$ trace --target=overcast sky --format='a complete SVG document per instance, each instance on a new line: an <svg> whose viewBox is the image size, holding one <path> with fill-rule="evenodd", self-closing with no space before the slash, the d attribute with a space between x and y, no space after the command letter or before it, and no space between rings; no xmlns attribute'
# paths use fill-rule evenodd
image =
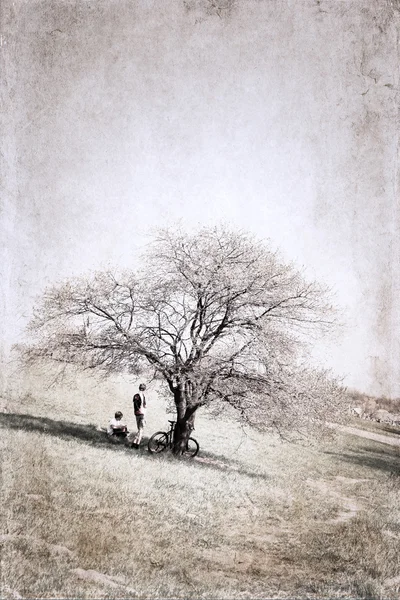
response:
<svg viewBox="0 0 400 600"><path fill-rule="evenodd" d="M346 325L337 339L321 342L314 351L317 357L345 377L346 384L371 393L400 394L399 343L400 336L399 279L398 129L400 8L395 0L124 0L3 0L1 45L7 118L3 146L2 270L4 311L2 326L6 344L20 339L36 295L52 282L106 265L133 266L151 228L179 222L189 228L225 222L263 238L315 278L333 288Z"/></svg>

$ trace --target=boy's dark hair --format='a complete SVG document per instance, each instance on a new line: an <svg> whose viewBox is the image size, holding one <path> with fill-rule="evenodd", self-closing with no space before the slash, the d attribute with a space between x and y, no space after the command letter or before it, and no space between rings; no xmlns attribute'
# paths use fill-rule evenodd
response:
<svg viewBox="0 0 400 600"><path fill-rule="evenodd" d="M115 419L121 419L123 415L124 414L120 411L117 411L115 414Z"/></svg>

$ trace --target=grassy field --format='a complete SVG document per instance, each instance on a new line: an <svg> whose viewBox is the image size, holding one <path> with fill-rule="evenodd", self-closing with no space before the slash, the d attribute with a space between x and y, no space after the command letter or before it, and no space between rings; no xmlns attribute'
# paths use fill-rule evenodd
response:
<svg viewBox="0 0 400 600"><path fill-rule="evenodd" d="M131 399L135 386L124 380L103 382L81 377L72 385L46 389L40 372L23 379L13 378L5 385L1 401L2 489L1 574L2 598L294 598L399 598L400 588L400 470L398 432L375 429L387 438L387 444L342 431L316 447L287 444L274 435L262 436L227 421L223 426L205 414L198 414L195 436L202 445L198 459L178 460L169 455L152 457L144 449L132 450L108 442L98 428L105 425L116 409L122 410L133 426ZM168 416L154 386L149 385L150 406L146 434L165 428ZM348 423L362 431L372 431L375 425L355 420Z"/></svg>

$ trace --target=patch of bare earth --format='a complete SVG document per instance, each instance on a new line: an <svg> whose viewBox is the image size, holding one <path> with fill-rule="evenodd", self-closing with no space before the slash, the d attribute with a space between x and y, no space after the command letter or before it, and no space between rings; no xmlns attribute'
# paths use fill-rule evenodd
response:
<svg viewBox="0 0 400 600"><path fill-rule="evenodd" d="M354 497L344 495L342 492L335 489L338 482L349 485L356 484L367 481L363 479L347 478L339 476L332 480L307 480L308 485L309 485L338 503L341 508L335 518L327 520L326 523L343 523L355 517L362 507L358 500Z"/></svg>
<svg viewBox="0 0 400 600"><path fill-rule="evenodd" d="M126 586L123 578L119 577L112 577L95 570L91 569L87 570L80 568L76 568L71 571L78 579L87 581L98 585L102 585L116 589L121 589L121 593L123 590L129 594L137 595L137 591L131 588Z"/></svg>

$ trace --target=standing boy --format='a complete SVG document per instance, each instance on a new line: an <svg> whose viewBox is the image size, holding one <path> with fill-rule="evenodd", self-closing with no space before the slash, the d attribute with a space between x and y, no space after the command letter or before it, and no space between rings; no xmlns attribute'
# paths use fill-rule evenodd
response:
<svg viewBox="0 0 400 600"><path fill-rule="evenodd" d="M144 393L146 389L146 384L139 384L139 392L133 396L133 403L137 426L138 430L133 442L134 446L139 446L141 440L144 427L145 423L145 414L147 405L146 402L146 398Z"/></svg>

